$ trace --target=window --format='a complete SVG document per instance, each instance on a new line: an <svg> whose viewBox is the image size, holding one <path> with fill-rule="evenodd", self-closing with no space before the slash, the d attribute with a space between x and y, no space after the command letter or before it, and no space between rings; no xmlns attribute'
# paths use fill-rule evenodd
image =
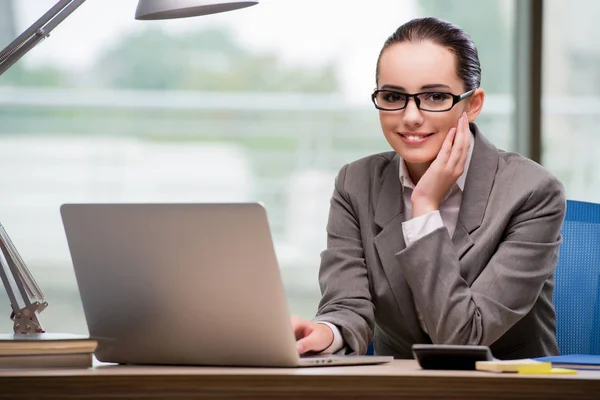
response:
<svg viewBox="0 0 600 400"><path fill-rule="evenodd" d="M600 202L600 166L597 157L600 146L600 138L597 133L600 122L600 50L597 45L600 40L600 28L597 23L600 13L600 4L590 0L575 0L567 3L557 0L549 0L544 3L543 40L543 103L542 111L543 145L542 162L549 169L564 183L568 198L578 200Z"/></svg>

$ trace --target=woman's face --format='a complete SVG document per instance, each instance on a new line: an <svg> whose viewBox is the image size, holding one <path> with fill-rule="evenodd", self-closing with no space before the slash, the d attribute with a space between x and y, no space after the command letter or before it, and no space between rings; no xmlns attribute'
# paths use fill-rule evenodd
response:
<svg viewBox="0 0 600 400"><path fill-rule="evenodd" d="M449 92L455 95L459 95L465 92L464 82L457 76L455 55L449 50L426 40L425 42L407 42L395 43L383 51L379 63L378 89L389 89L408 94L433 91L438 92ZM384 135L391 146L408 164L427 164L435 159L449 130L456 125L463 111L468 111L472 96L455 105L451 110L443 112L430 112L418 110L414 98L409 99L406 109L394 111L379 111L380 122ZM470 122L476 115L468 115Z"/></svg>

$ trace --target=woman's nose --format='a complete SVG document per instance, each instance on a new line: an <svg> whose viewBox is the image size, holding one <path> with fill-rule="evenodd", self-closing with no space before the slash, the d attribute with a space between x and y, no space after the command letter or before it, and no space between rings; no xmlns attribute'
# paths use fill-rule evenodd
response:
<svg viewBox="0 0 600 400"><path fill-rule="evenodd" d="M403 117L405 123L410 124L419 124L422 120L422 113L417 106L417 100L413 98L409 98L408 102L404 110Z"/></svg>

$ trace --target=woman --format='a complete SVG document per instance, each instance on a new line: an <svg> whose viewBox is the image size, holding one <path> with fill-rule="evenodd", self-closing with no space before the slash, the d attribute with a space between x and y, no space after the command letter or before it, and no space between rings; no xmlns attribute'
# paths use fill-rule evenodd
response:
<svg viewBox="0 0 600 400"><path fill-rule="evenodd" d="M362 354L373 339L376 354L412 358L411 345L417 343L488 345L496 357L507 359L559 354L555 334L555 314L552 302L553 279L566 203L563 187L559 181L539 165L517 154L501 151L488 142L474 123L484 104L484 91L480 87L481 71L476 48L469 36L458 27L436 18L422 18L405 23L386 41L379 55L373 101L378 110L383 133L394 151L373 155L343 166L336 178L327 227L328 245L323 253L319 276L323 296L314 322L292 318L299 353L307 352Z"/></svg>

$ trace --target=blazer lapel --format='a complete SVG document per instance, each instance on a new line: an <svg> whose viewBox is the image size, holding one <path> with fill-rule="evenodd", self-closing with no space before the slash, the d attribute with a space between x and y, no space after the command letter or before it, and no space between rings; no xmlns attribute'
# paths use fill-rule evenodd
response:
<svg viewBox="0 0 600 400"><path fill-rule="evenodd" d="M376 201L374 221L379 227L384 228L397 217L403 215L404 211L404 206L402 200L402 187L399 176L399 167L400 157L396 154L389 164L383 175L383 179L378 199Z"/></svg>
<svg viewBox="0 0 600 400"><path fill-rule="evenodd" d="M474 135L474 147L471 160L468 171L464 189L463 196L456 228L452 240L454 246L460 259L474 244L470 236L471 233L481 226L482 221L491 191L498 166L499 158L498 151L480 132L476 125L471 123L470 128Z"/></svg>
<svg viewBox="0 0 600 400"><path fill-rule="evenodd" d="M376 204L374 221L382 230L374 237L374 244L380 259L381 264L405 325L413 340L420 342L426 341L426 335L420 328L414 308L412 294L402 270L395 256L399 252L406 247L401 224L404 220L404 207L402 199L402 187L399 177L399 166L400 158L396 155L384 174L382 185Z"/></svg>

